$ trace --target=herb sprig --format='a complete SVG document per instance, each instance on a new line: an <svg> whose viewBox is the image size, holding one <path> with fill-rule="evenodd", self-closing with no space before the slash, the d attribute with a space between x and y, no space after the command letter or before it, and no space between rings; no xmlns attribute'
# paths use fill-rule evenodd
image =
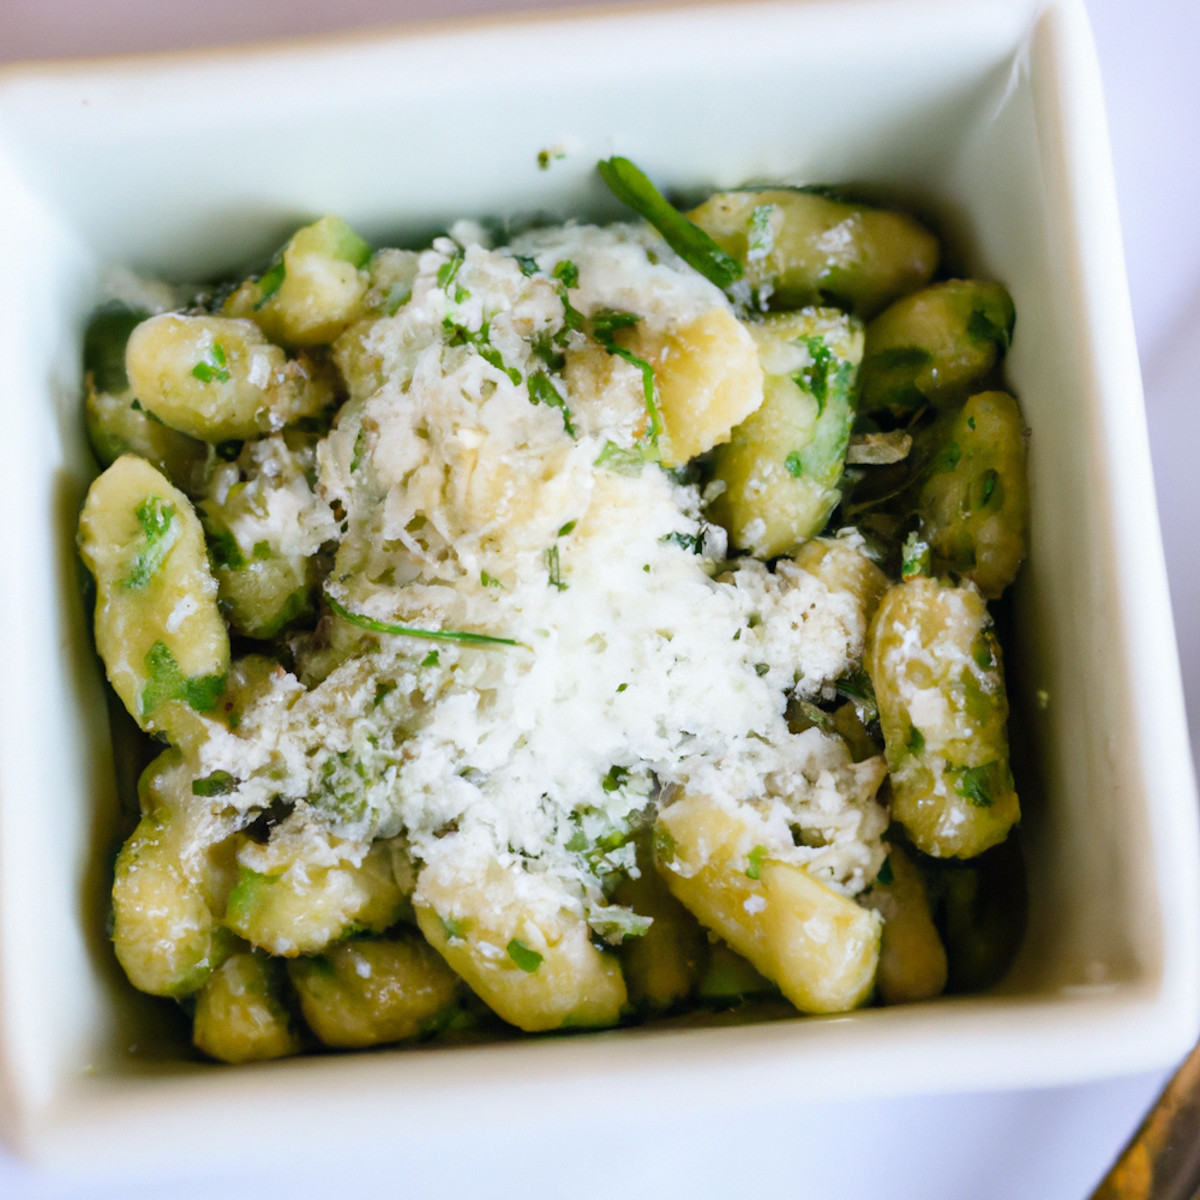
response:
<svg viewBox="0 0 1200 1200"><path fill-rule="evenodd" d="M326 591L325 597L332 611L340 618L355 626L373 632L396 636L407 636L430 640L448 641L469 645L491 645L520 646L524 644L514 639L498 637L466 631L448 630L431 630L385 622L346 608Z"/></svg>

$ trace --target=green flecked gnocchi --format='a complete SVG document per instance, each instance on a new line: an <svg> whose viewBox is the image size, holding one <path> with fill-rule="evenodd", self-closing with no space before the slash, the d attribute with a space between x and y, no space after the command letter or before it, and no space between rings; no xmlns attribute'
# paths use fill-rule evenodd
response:
<svg viewBox="0 0 1200 1200"><path fill-rule="evenodd" d="M212 444L279 431L298 419L318 416L334 400L330 382L316 360L304 357L288 358L283 349L267 340L255 321L240 318L164 313L142 322L131 332L126 351L126 367L131 389L139 404L170 428Z"/></svg>
<svg viewBox="0 0 1200 1200"><path fill-rule="evenodd" d="M830 309L806 309L799 312L775 315L747 324L757 347L764 378L764 401L752 415L732 430L729 442L717 449L713 477L724 487L710 507L711 516L728 530L733 545L764 559L790 551L820 532L840 498L839 486L854 414L854 383L864 341L860 322Z"/></svg>
<svg viewBox="0 0 1200 1200"><path fill-rule="evenodd" d="M258 952L243 952L231 954L208 979L196 998L193 1028L193 1044L210 1057L229 1063L264 1061L296 1054L301 1048L301 1040L284 1000L287 983L281 964Z"/></svg>
<svg viewBox="0 0 1200 1200"><path fill-rule="evenodd" d="M998 283L969 280L951 280L937 283L897 301L868 324L861 374L861 410L866 413L886 412L896 416L912 415L928 405L944 410L959 401L996 366L1011 344L1016 312L1007 290Z"/></svg>
<svg viewBox="0 0 1200 1200"><path fill-rule="evenodd" d="M126 454L113 463L90 487L80 518L78 540L80 553L96 581L95 636L111 684L139 725L148 732L166 734L174 743L186 739L197 725L197 716L214 712L223 689L230 659L229 636L216 604L217 588L209 567L202 528L186 496L145 459Z"/></svg>
<svg viewBox="0 0 1200 1200"><path fill-rule="evenodd" d="M954 572L958 577L972 581L985 597L997 598L1014 579L1025 554L1028 518L1028 491L1025 466L1024 423L1015 399L1005 392L986 392L970 397L956 415L917 499L923 534L932 549L935 567Z"/></svg>
<svg viewBox="0 0 1200 1200"><path fill-rule="evenodd" d="M434 1031L453 1011L461 990L461 980L426 942L414 935L352 940L335 945L318 957L289 959L286 971L297 993L306 1024L326 1046L342 1048L354 1048L405 1041Z"/></svg>
<svg viewBox="0 0 1200 1200"><path fill-rule="evenodd" d="M865 660L878 706L893 796L892 812L919 851L937 857L971 858L1003 840L1021 815L1010 769L1006 727L1008 707L999 645L983 598L971 584L957 587L918 575L890 588L880 603L871 628Z"/></svg>
<svg viewBox="0 0 1200 1200"><path fill-rule="evenodd" d="M814 190L766 188L717 193L689 214L690 219L742 264L750 291L772 309L794 309L809 305L832 304L867 319L891 301L925 284L932 276L939 258L938 241L930 231L906 214L843 201Z"/></svg>

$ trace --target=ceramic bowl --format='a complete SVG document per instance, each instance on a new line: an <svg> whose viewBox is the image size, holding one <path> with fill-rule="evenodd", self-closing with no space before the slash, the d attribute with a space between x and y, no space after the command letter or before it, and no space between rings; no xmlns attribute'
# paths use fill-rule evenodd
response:
<svg viewBox="0 0 1200 1200"><path fill-rule="evenodd" d="M1081 0L818 0L695 6L435 27L250 51L9 70L0 79L0 545L9 633L0 702L0 1111L6 1136L19 1153L63 1162L211 1163L214 1154L268 1153L381 1138L412 1157L439 1131L470 1129L473 1152L504 1154L515 1138L552 1128L582 1139L601 1110L614 1130L664 1106L795 1103L819 1097L1057 1084L1164 1066L1188 1048L1200 1022L1200 907L1196 807L1097 68ZM617 216L593 165L614 152L631 157L663 186L684 194L756 180L868 184L935 217L965 268L1008 284L1020 315L1007 373L1031 427L1032 552L1016 589L1012 689L1031 731L1035 782L1024 799L1032 915L1023 948L1009 976L989 993L914 1006L728 1028L623 1031L472 1047L317 1057L237 1069L196 1062L161 1007L126 986L105 940L106 887L120 821L104 689L92 649L73 537L76 511L93 470L80 423L80 333L109 263L178 279L219 276L269 252L300 221L335 211L372 239L422 239L456 217Z"/></svg>

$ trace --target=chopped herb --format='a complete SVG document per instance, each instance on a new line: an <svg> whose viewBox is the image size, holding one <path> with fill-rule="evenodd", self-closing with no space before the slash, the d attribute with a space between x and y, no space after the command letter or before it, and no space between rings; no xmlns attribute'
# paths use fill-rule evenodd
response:
<svg viewBox="0 0 1200 1200"><path fill-rule="evenodd" d="M973 309L968 319L966 333L973 342L994 342L1001 351L1006 351L1011 343L1011 330L996 325L986 313L980 309Z"/></svg>
<svg viewBox="0 0 1200 1200"><path fill-rule="evenodd" d="M439 267L436 278L438 286L446 290L455 279L464 261L464 251L457 247L448 260Z"/></svg>
<svg viewBox="0 0 1200 1200"><path fill-rule="evenodd" d="M514 385L520 385L523 376L517 369L506 366L499 351L490 344L489 324L485 321L478 331L472 331L446 317L443 321L443 328L448 334L447 345L453 347L467 345L472 346L484 361L507 376Z"/></svg>
<svg viewBox="0 0 1200 1200"><path fill-rule="evenodd" d="M767 848L761 844L756 846L748 853L748 865L744 875L753 880L759 880L761 875L761 863L767 852Z"/></svg>
<svg viewBox="0 0 1200 1200"><path fill-rule="evenodd" d="M174 506L157 496L152 494L141 501L135 510L135 515L144 537L144 543L135 556L131 570L123 585L126 589L138 589L146 587L162 566L180 531L175 521L176 511Z"/></svg>
<svg viewBox="0 0 1200 1200"><path fill-rule="evenodd" d="M630 161L619 156L598 163L598 172L617 199L631 208L655 227L675 252L687 263L719 287L726 288L742 277L743 271L740 263L723 249L706 233L690 221L667 201L643 172Z"/></svg>
<svg viewBox="0 0 1200 1200"><path fill-rule="evenodd" d="M574 519L565 523L558 531L557 536L562 537L569 535L575 528L577 523Z"/></svg>
<svg viewBox="0 0 1200 1200"><path fill-rule="evenodd" d="M661 864L668 864L674 861L677 855L677 846L672 834L662 824L655 824L652 839L652 845L655 861Z"/></svg>
<svg viewBox="0 0 1200 1200"><path fill-rule="evenodd" d="M876 877L876 882L886 886L894 883L894 875L890 860L890 856L886 857Z"/></svg>
<svg viewBox="0 0 1200 1200"><path fill-rule="evenodd" d="M760 662L753 665L757 676L764 677L770 670L769 664Z"/></svg>
<svg viewBox="0 0 1200 1200"><path fill-rule="evenodd" d="M480 579L482 587L504 587L499 579L491 575L485 571L481 571Z"/></svg>
<svg viewBox="0 0 1200 1200"><path fill-rule="evenodd" d="M970 416L967 421L968 428L972 430L972 431L976 429L976 422L974 416Z"/></svg>
<svg viewBox="0 0 1200 1200"><path fill-rule="evenodd" d="M647 428L638 440L651 446L656 446L663 427L657 401L653 368L649 363L615 342L615 333L634 326L641 320L640 316L631 312L601 308L592 318L591 329L592 335L609 354L619 356L642 372L644 397L647 416Z"/></svg>
<svg viewBox="0 0 1200 1200"><path fill-rule="evenodd" d="M981 498L979 504L980 508L986 507L994 494L999 479L998 472L994 469L988 469L984 474L982 478L982 489Z"/></svg>
<svg viewBox="0 0 1200 1200"><path fill-rule="evenodd" d="M361 465L365 448L366 435L366 431L364 427L360 426L355 438L352 456L349 469L352 474L357 471Z"/></svg>
<svg viewBox="0 0 1200 1200"><path fill-rule="evenodd" d="M653 460L644 450L623 448L611 441L607 441L604 448L593 464L595 466L603 466L619 474L638 475L646 463Z"/></svg>
<svg viewBox="0 0 1200 1200"><path fill-rule="evenodd" d="M548 376L541 371L530 374L528 384L530 400L535 405L542 404L560 411L565 431L572 437L576 437L576 431L572 423L570 411L565 401Z"/></svg>
<svg viewBox="0 0 1200 1200"><path fill-rule="evenodd" d="M793 378L797 385L810 392L818 402L818 417L823 413L828 393L830 367L833 361L833 355L823 337L813 336L805 339L806 346L812 359L812 363L795 374Z"/></svg>
<svg viewBox="0 0 1200 1200"><path fill-rule="evenodd" d="M258 311L272 299L279 291L286 277L286 267L282 251L276 255L268 269L258 280L258 300L253 304L254 311Z"/></svg>
<svg viewBox="0 0 1200 1200"><path fill-rule="evenodd" d="M561 592L566 590L568 586L562 579L558 545L554 545L545 551L545 557L549 576L548 581L550 586Z"/></svg>
<svg viewBox="0 0 1200 1200"><path fill-rule="evenodd" d="M469 921L464 918L445 917L439 918L448 940L463 940L469 927Z"/></svg>
<svg viewBox="0 0 1200 1200"><path fill-rule="evenodd" d="M600 783L604 791L610 793L621 790L627 782L630 773L628 768L616 765L612 765Z"/></svg>
<svg viewBox="0 0 1200 1200"><path fill-rule="evenodd" d="M616 690L617 694L624 692L629 687L628 683L621 683Z"/></svg>
<svg viewBox="0 0 1200 1200"><path fill-rule="evenodd" d="M464 631L444 630L431 630L404 626L381 621L347 609L326 592L325 597L335 615L351 624L369 631L394 636L409 636L418 638L456 642L471 645L494 645L517 646L522 644L514 639L504 638Z"/></svg>
<svg viewBox="0 0 1200 1200"><path fill-rule="evenodd" d="M565 158L565 151L557 147L551 147L553 148L543 149L538 152L537 159L537 165L540 170L547 170L553 161L561 160Z"/></svg>
<svg viewBox="0 0 1200 1200"><path fill-rule="evenodd" d="M803 475L803 462L802 455L796 451L788 453L784 461L785 468L792 477L799 478Z"/></svg>
<svg viewBox="0 0 1200 1200"><path fill-rule="evenodd" d="M909 731L906 741L906 748L909 754L915 757L919 756L925 751L926 741L924 735L915 725L910 724Z"/></svg>
<svg viewBox="0 0 1200 1200"><path fill-rule="evenodd" d="M263 540L255 543L252 549L252 558L256 561L264 561L272 558L272 548L270 542Z"/></svg>
<svg viewBox="0 0 1200 1200"><path fill-rule="evenodd" d="M146 655L144 661L148 677L140 698L140 712L142 717L148 717L164 702L174 700L182 701L198 712L211 712L225 688L225 674L185 677L170 648L163 641L156 641Z"/></svg>
<svg viewBox="0 0 1200 1200"><path fill-rule="evenodd" d="M931 552L929 544L920 539L915 530L906 537L902 550L901 577L907 579L917 576L929 576L931 569Z"/></svg>
<svg viewBox="0 0 1200 1200"><path fill-rule="evenodd" d="M552 272L552 277L563 283L568 290L578 287L578 268L572 260L562 260L556 264Z"/></svg>
<svg viewBox="0 0 1200 1200"><path fill-rule="evenodd" d="M994 803L993 788L997 781L996 775L1001 766L998 760L968 768L947 768L947 773L957 776L954 791L975 806L985 808L989 807Z"/></svg>
<svg viewBox="0 0 1200 1200"><path fill-rule="evenodd" d="M525 945L521 940L513 938L507 945L507 953L514 963L523 971L527 973L535 973L543 961L543 956Z"/></svg>
<svg viewBox="0 0 1200 1200"><path fill-rule="evenodd" d="M211 561L215 567L224 567L235 570L241 569L246 563L240 547L233 534L226 529L206 529L206 540Z"/></svg>
<svg viewBox="0 0 1200 1200"><path fill-rule="evenodd" d="M390 286L380 306L381 313L386 316L392 316L411 298L411 283L396 282Z"/></svg>
<svg viewBox="0 0 1200 1200"><path fill-rule="evenodd" d="M977 639L972 651L973 660L982 669L988 669L994 666L996 661L992 648L992 639L985 634Z"/></svg>
<svg viewBox="0 0 1200 1200"><path fill-rule="evenodd" d="M752 210L748 223L748 247L746 258L748 262L760 261L768 256L774 248L774 239L771 229L771 221L778 207L774 204L758 205Z"/></svg>
<svg viewBox="0 0 1200 1200"><path fill-rule="evenodd" d="M377 682L373 699L372 707L378 707L388 695L396 689L397 685L394 681L387 680ZM432 653L436 656L436 650Z"/></svg>
<svg viewBox="0 0 1200 1200"><path fill-rule="evenodd" d="M206 359L194 365L191 372L194 377L204 383L210 383L214 381L222 383L229 381L231 377L228 367L226 352L219 342L213 342L208 351Z"/></svg>
<svg viewBox="0 0 1200 1200"><path fill-rule="evenodd" d="M543 331L533 336L531 343L531 349L534 355L544 362L549 370L560 374L565 367L565 355L555 347L554 340L548 331Z"/></svg>
<svg viewBox="0 0 1200 1200"><path fill-rule="evenodd" d="M527 277L531 277L539 272L540 268L536 260L533 257L519 254L514 256L518 264L523 275Z"/></svg>
<svg viewBox="0 0 1200 1200"><path fill-rule="evenodd" d="M672 544L696 554L702 554L704 545L704 535L703 531L696 534L690 534L676 531L659 538L660 542Z"/></svg>
<svg viewBox="0 0 1200 1200"><path fill-rule="evenodd" d="M421 661L420 666L424 667L439 666L439 653L436 649L429 652Z"/></svg>
<svg viewBox="0 0 1200 1200"><path fill-rule="evenodd" d="M192 781L191 788L192 793L197 796L208 797L223 795L233 791L238 785L237 779L228 772L222 770L218 770L205 777L197 778Z"/></svg>

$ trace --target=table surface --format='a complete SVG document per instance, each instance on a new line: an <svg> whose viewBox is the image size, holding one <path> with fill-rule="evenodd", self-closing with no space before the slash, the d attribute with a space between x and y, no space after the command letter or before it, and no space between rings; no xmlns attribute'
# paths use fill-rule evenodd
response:
<svg viewBox="0 0 1200 1200"><path fill-rule="evenodd" d="M933 1200L1080 1200L1088 1195L1167 1078L1158 1073L1069 1088L801 1106L785 1114L747 1111L712 1127L667 1115L616 1146L572 1147L574 1161L614 1160L601 1170L560 1174L543 1162L540 1177L572 1181L557 1188L518 1172L521 1195L608 1196L615 1187L627 1195L715 1197L776 1184L790 1196ZM1195 754L1200 728L1200 539L1192 536L1197 495L1191 448L1200 443L1200 406L1190 403L1200 372L1200 157L1200 4L1195 0L1159 0L1136 7L1125 0L1088 0L1104 77L1135 320L1142 362L1159 500ZM466 13L570 6L568 0L233 0L0 0L0 62L229 44ZM496 1196L506 1189L492 1178L484 1188L468 1153L433 1180L411 1179L385 1148L355 1147L352 1157L331 1154L328 1171L307 1169L301 1179L272 1164L254 1177L65 1180L27 1167L0 1149L0 1195L8 1200L155 1200L250 1195L262 1200L363 1191L373 1179L389 1179L408 1196Z"/></svg>

